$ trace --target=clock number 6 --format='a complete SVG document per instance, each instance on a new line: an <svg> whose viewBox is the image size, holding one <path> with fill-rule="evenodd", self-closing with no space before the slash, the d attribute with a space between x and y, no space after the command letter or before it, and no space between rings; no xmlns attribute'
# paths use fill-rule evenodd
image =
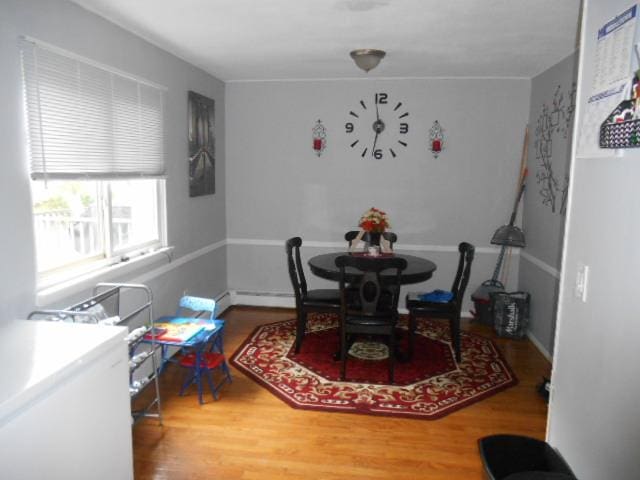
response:
<svg viewBox="0 0 640 480"><path fill-rule="evenodd" d="M346 133L351 133L354 131L354 127L353 123L349 122L348 121L345 125Z"/></svg>
<svg viewBox="0 0 640 480"><path fill-rule="evenodd" d="M382 150L380 149L376 149L373 153L374 158L379 160L382 159L383 155Z"/></svg>
<svg viewBox="0 0 640 480"><path fill-rule="evenodd" d="M401 123L400 126L400 133L403 134L407 134L408 132L409 127L407 123Z"/></svg>
<svg viewBox="0 0 640 480"><path fill-rule="evenodd" d="M378 104L387 104L387 94L385 93L376 93L375 96L375 102Z"/></svg>

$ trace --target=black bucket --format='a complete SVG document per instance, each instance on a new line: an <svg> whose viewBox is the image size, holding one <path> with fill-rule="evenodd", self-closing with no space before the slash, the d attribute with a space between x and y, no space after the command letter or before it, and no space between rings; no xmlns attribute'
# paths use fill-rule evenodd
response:
<svg viewBox="0 0 640 480"><path fill-rule="evenodd" d="M515 435L494 435L479 439L479 449L487 480L577 480L570 468L559 453L546 442L528 437Z"/></svg>

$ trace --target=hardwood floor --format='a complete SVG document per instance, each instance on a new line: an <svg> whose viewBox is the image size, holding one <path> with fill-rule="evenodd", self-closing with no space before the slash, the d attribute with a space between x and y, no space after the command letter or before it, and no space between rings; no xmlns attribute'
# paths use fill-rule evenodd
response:
<svg viewBox="0 0 640 480"><path fill-rule="evenodd" d="M547 406L535 390L543 375L549 375L550 365L529 341L512 341L495 337L489 327L466 323L463 328L494 339L518 378L518 385L439 420L431 421L350 414L316 412L293 409L254 382L232 368L233 384L223 386L217 403L207 393L205 405L199 406L195 389L183 397L177 395L184 372L173 366L168 369L161 380L164 418L164 427L151 420L144 420L133 429L135 479L328 479L376 479L413 480L417 479L478 480L484 478L476 440L484 436L499 433L514 433L544 439L546 422ZM293 310L234 307L221 316L226 320L225 349L229 357L257 325L295 317Z"/></svg>

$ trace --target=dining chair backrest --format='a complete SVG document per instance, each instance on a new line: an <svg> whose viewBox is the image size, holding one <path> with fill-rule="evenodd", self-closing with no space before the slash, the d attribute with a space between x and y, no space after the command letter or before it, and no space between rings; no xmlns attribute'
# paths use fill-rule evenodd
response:
<svg viewBox="0 0 640 480"><path fill-rule="evenodd" d="M377 258L349 255L343 255L336 258L335 263L340 270L340 286L342 311L343 315L354 314L361 316L379 316L397 312L401 281L401 273L407 266L407 260L397 257ZM362 277L355 288L347 282L347 267L356 270ZM393 271L393 281L382 282L381 273L384 269Z"/></svg>
<svg viewBox="0 0 640 480"><path fill-rule="evenodd" d="M386 231L381 233L382 237L389 242L391 248L393 248L393 244L397 241L397 235L393 232ZM348 231L344 237L348 243L350 249L353 245L353 242L360 233L360 231ZM361 241L370 242L370 233L365 231Z"/></svg>
<svg viewBox="0 0 640 480"><path fill-rule="evenodd" d="M215 316L216 304L215 300L207 298L191 296L182 296L179 302L178 308L176 312L176 316L180 316L182 310L187 309L193 312L209 312L209 319L213 320Z"/></svg>
<svg viewBox="0 0 640 480"><path fill-rule="evenodd" d="M293 288L297 306L302 302L302 298L307 295L307 285L302 266L302 263L300 253L300 248L302 244L302 239L299 237L292 237L286 241L286 250L288 266L288 271Z"/></svg>
<svg viewBox="0 0 640 480"><path fill-rule="evenodd" d="M469 282L471 267L474 257L475 248L472 244L465 242L461 242L458 247L459 253L459 260L456 275L453 282L451 290L454 296L454 300L459 308L461 308L465 291Z"/></svg>

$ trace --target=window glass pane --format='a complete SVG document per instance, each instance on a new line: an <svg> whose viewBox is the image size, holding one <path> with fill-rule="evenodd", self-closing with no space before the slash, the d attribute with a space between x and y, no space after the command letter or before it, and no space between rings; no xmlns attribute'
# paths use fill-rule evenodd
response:
<svg viewBox="0 0 640 480"><path fill-rule="evenodd" d="M103 254L102 230L98 207L98 181L48 181L50 182L34 181L32 185L34 226L36 243L38 270L40 272L51 270L72 263Z"/></svg>
<svg viewBox="0 0 640 480"><path fill-rule="evenodd" d="M158 203L157 181L149 179L127 180L110 182L111 196L111 239L113 251L120 251L124 249L140 246L159 240L158 214L157 201Z"/></svg>

